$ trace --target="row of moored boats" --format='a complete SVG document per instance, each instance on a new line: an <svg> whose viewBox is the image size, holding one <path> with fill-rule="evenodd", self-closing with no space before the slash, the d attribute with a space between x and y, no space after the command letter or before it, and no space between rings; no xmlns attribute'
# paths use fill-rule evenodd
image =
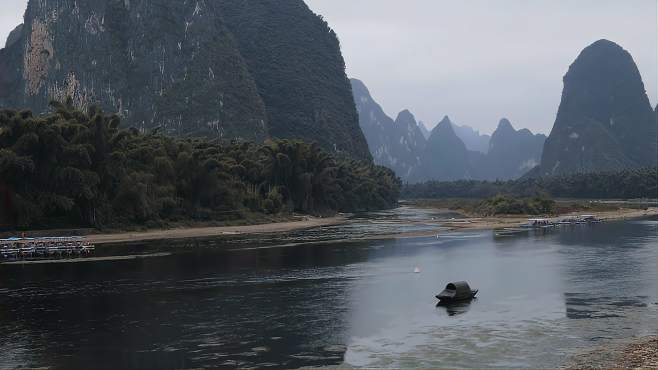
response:
<svg viewBox="0 0 658 370"><path fill-rule="evenodd" d="M530 230L541 230L554 228L562 226L575 225L583 225L600 223L604 221L593 215L581 215L579 216L567 217L558 219L542 218L533 218L522 224L517 228L505 228L496 231L496 236L507 236L516 234Z"/></svg>
<svg viewBox="0 0 658 370"><path fill-rule="evenodd" d="M59 237L23 238L13 237L15 238L0 239L0 260L27 260L44 259L67 258L86 257L92 254L95 249L95 246L86 241L84 237Z"/></svg>
<svg viewBox="0 0 658 370"><path fill-rule="evenodd" d="M599 223L603 221L597 218L593 215L582 215L572 217L557 219L539 218L529 219L528 222L521 225L522 228L540 228L555 227L563 225L569 225L586 224Z"/></svg>

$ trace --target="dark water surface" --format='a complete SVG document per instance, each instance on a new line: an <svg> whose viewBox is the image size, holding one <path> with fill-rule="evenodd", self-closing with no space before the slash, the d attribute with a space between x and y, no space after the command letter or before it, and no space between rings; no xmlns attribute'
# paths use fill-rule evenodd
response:
<svg viewBox="0 0 658 370"><path fill-rule="evenodd" d="M423 229L413 218L429 216L409 208L403 209L360 217L345 226L298 232L284 236L208 242L169 257L132 261L22 266L0 266L0 368L49 366L65 369L145 369L252 367L292 368L306 366L413 367L558 367L570 353L614 339L658 333L658 220L617 222L565 228L541 234L496 238L491 231L448 234L438 237L347 243L339 241L353 234ZM467 280L481 292L472 304L448 308L435 307L434 295L450 280ZM179 250L177 245L162 243L148 248ZM328 242L314 245L292 243L319 240ZM412 272L417 265L422 273Z"/></svg>

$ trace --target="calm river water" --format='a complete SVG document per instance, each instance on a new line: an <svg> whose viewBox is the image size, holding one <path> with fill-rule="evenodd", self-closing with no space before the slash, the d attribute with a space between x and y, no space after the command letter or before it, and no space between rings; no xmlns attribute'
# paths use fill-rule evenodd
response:
<svg viewBox="0 0 658 370"><path fill-rule="evenodd" d="M589 226L568 227L544 233L498 238L491 231L447 234L436 237L346 243L339 240L357 234L423 229L417 218L455 216L444 214L430 215L408 208L354 218L348 225L300 232L284 236L196 242L189 245L166 243L120 247L128 251L173 250L173 256L132 261L22 266L0 266L0 368L47 366L66 369L157 369L258 367L263 368L292 368L306 366L403 367L556 367L574 352L615 339L658 333L658 220L614 222ZM435 307L435 296L448 281L466 280L480 290L478 299L467 305L449 308Z"/></svg>

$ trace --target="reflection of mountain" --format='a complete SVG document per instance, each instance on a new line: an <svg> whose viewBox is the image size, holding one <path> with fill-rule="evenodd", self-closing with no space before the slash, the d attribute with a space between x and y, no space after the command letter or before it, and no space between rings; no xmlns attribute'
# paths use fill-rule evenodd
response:
<svg viewBox="0 0 658 370"><path fill-rule="evenodd" d="M568 319L598 319L624 317L624 310L632 307L641 308L647 307L648 296L620 297L610 297L593 294L583 293L564 293L566 308L566 314Z"/></svg>
<svg viewBox="0 0 658 370"><path fill-rule="evenodd" d="M103 265L77 264L30 270L29 277L32 288L28 291L15 284L11 286L5 274L16 275L16 270L0 272L6 290L0 298L3 313L0 322L3 338L25 338L33 347L36 342L39 350L32 353L29 363L47 363L58 368L88 369L101 367L123 369L133 368L136 362L139 368L216 368L242 366L261 368L272 362L283 368L336 365L342 363L345 350L347 291L353 283L345 266L347 262L362 262L368 259L369 250L350 245L341 253L332 248L315 248L303 247L262 249L237 252L199 250L174 257Z"/></svg>
<svg viewBox="0 0 658 370"><path fill-rule="evenodd" d="M658 323L647 313L648 305L654 302L658 293L657 256L655 252L655 228L640 223L626 222L610 222L605 224L564 228L555 234L556 244L560 246L559 255L563 260L563 295L566 319L583 320L584 324L569 324L572 335L587 340L596 340L600 338L622 338L638 335L637 329L643 327L658 331ZM601 321L593 325L589 320Z"/></svg>

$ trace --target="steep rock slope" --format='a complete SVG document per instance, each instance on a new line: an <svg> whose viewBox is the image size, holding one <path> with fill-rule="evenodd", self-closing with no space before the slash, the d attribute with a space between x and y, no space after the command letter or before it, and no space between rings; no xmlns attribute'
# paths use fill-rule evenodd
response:
<svg viewBox="0 0 658 370"><path fill-rule="evenodd" d="M399 154L399 158L401 162L406 164L402 176L406 178L411 172L420 162L420 157L425 148L426 143L426 139L421 130L413 114L408 110L404 110L398 114L395 123L395 130L394 139L399 138L398 142L400 147Z"/></svg>
<svg viewBox="0 0 658 370"><path fill-rule="evenodd" d="M144 129L162 126L167 133L186 135L204 135L262 140L267 134L265 107L235 42L219 16L213 2L150 0L116 1L99 0L77 1L71 0L49 1L30 0L25 14L24 25L0 58L0 64L16 66L10 71L3 73L3 79L12 92L1 97L0 105L27 108L39 113L47 110L49 100L72 96L76 107L83 109L98 102L108 112L118 112L128 124Z"/></svg>
<svg viewBox="0 0 658 370"><path fill-rule="evenodd" d="M420 156L425 146L425 139L414 117L408 110L402 111L394 122L372 97L364 83L355 79L351 79L352 88L359 117L360 126L365 136L375 163L391 168L403 179L407 179L409 175L420 164Z"/></svg>
<svg viewBox="0 0 658 370"><path fill-rule="evenodd" d="M430 135L430 132L427 127L423 121L419 121L418 126L425 139L428 139Z"/></svg>
<svg viewBox="0 0 658 370"><path fill-rule="evenodd" d="M655 112L650 105L641 77L631 55L619 45L607 40L599 40L583 50L564 76L564 89L555 124L545 146L540 167L534 174L541 175L623 169L628 167L655 166L658 160L656 133L657 128Z"/></svg>
<svg viewBox="0 0 658 370"><path fill-rule="evenodd" d="M222 12L222 16L235 37L241 53L245 58L267 108L270 129L273 136L283 138L297 138L316 141L326 148L349 153L356 158L371 159L364 136L359 127L359 121L338 40L334 32L323 19L312 12L302 0L223 0L215 2Z"/></svg>
<svg viewBox="0 0 658 370"><path fill-rule="evenodd" d="M503 180L519 178L527 172L539 165L546 136L541 134L534 134L527 129L515 130L509 120L503 118L499 123L497 129L492 135L488 152L484 160L484 164L478 177L484 179L492 180L499 179Z"/></svg>

